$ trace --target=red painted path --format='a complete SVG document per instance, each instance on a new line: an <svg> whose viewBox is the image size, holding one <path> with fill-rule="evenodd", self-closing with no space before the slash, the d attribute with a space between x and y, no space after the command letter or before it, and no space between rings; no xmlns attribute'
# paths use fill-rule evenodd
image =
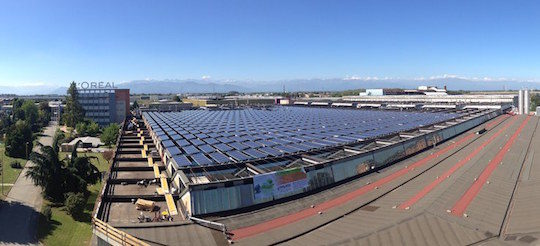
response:
<svg viewBox="0 0 540 246"><path fill-rule="evenodd" d="M518 117L514 117L511 121L504 125L504 127L499 130L493 135L479 146L463 159L458 162L444 173L440 176L439 176L432 182L428 185L423 188L423 189L408 200L399 206L400 209L408 209L417 202L425 196L441 183L445 180L456 171L470 161L474 157L478 154L488 145L494 140L516 121Z"/></svg>
<svg viewBox="0 0 540 246"><path fill-rule="evenodd" d="M483 186L488 180L491 174L502 161L504 157L514 143L520 133L529 121L531 116L527 116L526 120L524 120L518 129L514 133L504 146L497 154L489 163L477 179L463 195L455 204L451 210L451 214L458 216L462 216L469 205L474 199L480 191Z"/></svg>
<svg viewBox="0 0 540 246"><path fill-rule="evenodd" d="M313 208L308 208L295 213L280 217L254 225L237 229L230 232L233 234L232 240L237 240L253 236L303 219L318 214L319 211L324 211L329 209L346 203L366 193L392 181L425 164L431 160L453 149L474 137L475 133L470 133L454 143L422 159L379 180L336 198L322 203ZM494 121L485 125L491 127L509 116L505 115Z"/></svg>

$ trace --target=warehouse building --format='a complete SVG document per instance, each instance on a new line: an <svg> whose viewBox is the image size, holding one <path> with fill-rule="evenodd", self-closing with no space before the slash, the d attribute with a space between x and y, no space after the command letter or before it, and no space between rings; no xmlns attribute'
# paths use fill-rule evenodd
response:
<svg viewBox="0 0 540 246"><path fill-rule="evenodd" d="M180 193L180 210L187 216L206 215L268 204L281 199L313 191L384 167L453 137L502 113L509 108L505 106L497 109L451 109L435 112L427 110L397 111L300 107L279 107L269 110L250 109L209 111L187 111L176 113L164 113L148 112L143 114L143 120L147 128L174 186Z"/></svg>

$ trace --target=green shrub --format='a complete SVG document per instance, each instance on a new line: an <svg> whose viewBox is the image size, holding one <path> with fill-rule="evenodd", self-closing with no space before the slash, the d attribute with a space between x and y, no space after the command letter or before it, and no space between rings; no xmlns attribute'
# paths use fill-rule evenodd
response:
<svg viewBox="0 0 540 246"><path fill-rule="evenodd" d="M119 133L120 127L116 124L112 123L104 129L102 134L100 138L103 143L108 146L109 146L115 143Z"/></svg>
<svg viewBox="0 0 540 246"><path fill-rule="evenodd" d="M48 220L46 221L50 221L52 217L52 211L50 206L46 206L43 210L42 212L43 216Z"/></svg>
<svg viewBox="0 0 540 246"><path fill-rule="evenodd" d="M86 198L83 193L70 193L66 193L67 197L65 201L66 212L71 215L74 219L78 219L82 217L86 204Z"/></svg>
<svg viewBox="0 0 540 246"><path fill-rule="evenodd" d="M18 161L12 161L10 164L11 168L17 169L21 169L22 167L20 162Z"/></svg>

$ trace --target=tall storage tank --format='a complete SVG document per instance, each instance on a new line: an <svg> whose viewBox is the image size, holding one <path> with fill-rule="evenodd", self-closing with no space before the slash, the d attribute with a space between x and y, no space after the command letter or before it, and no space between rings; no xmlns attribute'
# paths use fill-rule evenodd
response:
<svg viewBox="0 0 540 246"><path fill-rule="evenodd" d="M530 103L529 90L524 90L524 114L527 114L528 115L530 110L529 107L530 107Z"/></svg>
<svg viewBox="0 0 540 246"><path fill-rule="evenodd" d="M523 90L519 90L518 97L518 114L522 114L524 113L523 108L523 103L524 99L523 101L524 94Z"/></svg>

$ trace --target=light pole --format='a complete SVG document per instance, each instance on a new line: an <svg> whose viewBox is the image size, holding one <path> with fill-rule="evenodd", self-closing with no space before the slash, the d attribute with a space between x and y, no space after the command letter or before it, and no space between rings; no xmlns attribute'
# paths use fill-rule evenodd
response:
<svg viewBox="0 0 540 246"><path fill-rule="evenodd" d="M26 142L25 146L26 156L26 160L28 160L28 146L29 142Z"/></svg>

